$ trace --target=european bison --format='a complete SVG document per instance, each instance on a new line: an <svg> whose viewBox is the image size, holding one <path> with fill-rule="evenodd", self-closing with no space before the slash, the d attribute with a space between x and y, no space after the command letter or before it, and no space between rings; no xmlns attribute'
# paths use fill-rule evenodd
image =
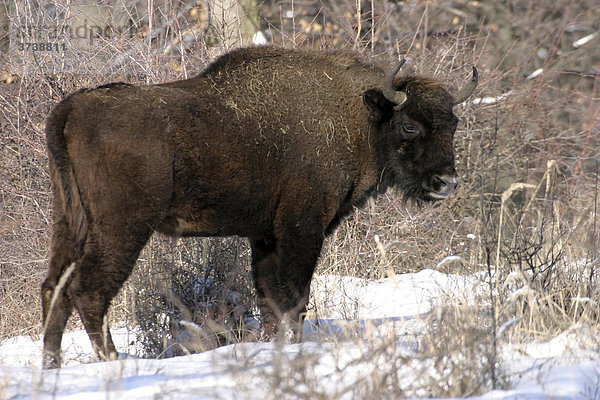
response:
<svg viewBox="0 0 600 400"><path fill-rule="evenodd" d="M139 253L154 231L175 236L248 236L252 252L252 269L265 331L274 335L279 321L286 319L299 339L301 320L307 304L311 278L325 238L354 207L391 186L398 186L408 198L427 201L444 199L454 191L458 181L454 165L453 136L458 122L452 108L472 94L478 82L475 67L472 80L454 96L437 80L414 76L396 77L402 62L387 72L355 55L344 52L327 53L269 47L255 47L236 50L219 58L195 78L150 86L114 83L73 93L56 105L47 119L46 130L53 195L53 228L49 269L41 290L45 328L44 343L44 367L60 367L60 345L64 327L73 307L77 309L99 359L115 359L117 354L104 320L111 301L131 272Z"/></svg>

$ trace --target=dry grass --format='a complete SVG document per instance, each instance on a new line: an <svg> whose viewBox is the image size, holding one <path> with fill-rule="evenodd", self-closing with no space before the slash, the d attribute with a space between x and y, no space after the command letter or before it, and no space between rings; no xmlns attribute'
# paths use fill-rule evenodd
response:
<svg viewBox="0 0 600 400"><path fill-rule="evenodd" d="M420 208L402 202L392 191L353 214L325 244L318 271L376 279L395 273L412 272L437 266L441 271L467 274L487 270L489 280L484 309L443 307L424 338L418 357L431 359L439 369L438 384L423 382L428 389L413 395L440 396L470 395L503 383L497 357L497 343L554 335L574 324L597 325L600 314L598 306L598 185L600 137L600 54L594 51L600 38L580 43L599 29L598 6L594 0L535 2L512 0L501 2L358 2L332 0L321 4L285 2L259 5L260 27L270 43L315 48L352 48L384 62L406 55L410 60L405 69L440 78L455 89L469 77L470 66L476 63L482 78L474 100L455 109L461 120L455 139L457 166L463 180L456 195L442 204ZM38 290L46 268L49 231L49 187L43 133L44 119L53 103L74 89L119 80L140 83L161 82L191 76L224 50L224 32L208 25L205 10L197 2L154 1L153 18L149 23L146 6L131 10L129 34L82 40L66 40L67 54L9 51L0 55L0 205L0 340L16 335L41 333L41 320ZM152 320L147 316L182 315L196 322L215 321L202 349L243 338L240 315L251 315L253 296L248 274L248 248L242 239L199 239L187 241L154 237L143 253L136 272L113 306L111 320L147 326L148 355L170 354L172 321ZM175 301L169 296L186 292L180 275L209 277L221 282L219 293L240 292L243 312L222 301L181 296ZM34 2L26 2L28 12L9 10L10 21L15 27L37 26ZM390 398L405 391L387 378L371 382L368 391ZM311 381L303 375L278 376L275 368L273 386L285 389L285 379ZM106 7L110 26L120 26L122 10ZM391 362L396 354L385 349L397 342L392 341L372 350ZM306 364L292 360L280 371L301 371ZM485 371L480 380L468 381L475 367ZM22 39L37 42L36 31L28 31ZM447 355L464 349L462 361ZM155 313L155 307L164 307L164 313ZM401 357L394 362L409 363Z"/></svg>

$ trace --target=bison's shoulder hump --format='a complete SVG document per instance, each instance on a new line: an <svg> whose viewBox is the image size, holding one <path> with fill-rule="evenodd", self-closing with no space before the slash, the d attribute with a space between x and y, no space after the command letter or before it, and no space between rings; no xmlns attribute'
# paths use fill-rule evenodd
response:
<svg viewBox="0 0 600 400"><path fill-rule="evenodd" d="M264 59L276 57L281 57L288 53L292 52L292 50L287 49L274 46L254 46L250 47L238 48L219 57L205 68L197 77L209 76L224 69L229 65L236 65L241 63L259 59Z"/></svg>
<svg viewBox="0 0 600 400"><path fill-rule="evenodd" d="M346 50L344 51L337 50L328 52L297 49L290 49L282 47L272 46L254 46L252 47L240 48L223 55L218 58L210 64L200 73L198 77L205 77L214 75L228 68L232 68L258 60L264 61L269 60L279 60L273 64L278 65L288 63L291 65L310 65L316 68L320 65L336 66L341 70L346 70L353 67L360 67L369 69L373 67L370 63L366 61L365 57L355 52Z"/></svg>

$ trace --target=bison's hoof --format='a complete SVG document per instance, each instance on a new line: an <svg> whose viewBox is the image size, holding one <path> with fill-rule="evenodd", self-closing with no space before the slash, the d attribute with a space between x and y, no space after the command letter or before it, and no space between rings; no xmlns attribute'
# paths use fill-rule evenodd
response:
<svg viewBox="0 0 600 400"><path fill-rule="evenodd" d="M290 318L286 316L280 322L278 328L277 337L276 339L278 343L283 344L290 344L299 343L301 340L301 334L297 333L301 331L301 326L298 326L298 323L292 322Z"/></svg>
<svg viewBox="0 0 600 400"><path fill-rule="evenodd" d="M61 364L61 360L59 355L52 354L48 353L44 353L43 355L42 364L42 368L46 370L51 369L55 369L60 368Z"/></svg>

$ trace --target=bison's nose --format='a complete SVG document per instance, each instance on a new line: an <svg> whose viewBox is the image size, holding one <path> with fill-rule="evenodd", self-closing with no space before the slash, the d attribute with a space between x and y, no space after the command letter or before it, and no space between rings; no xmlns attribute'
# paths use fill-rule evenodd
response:
<svg viewBox="0 0 600 400"><path fill-rule="evenodd" d="M433 199L445 199L455 190L458 184L459 180L453 167L452 170L441 174L433 174L430 179L423 182L422 187L426 192L427 196Z"/></svg>

